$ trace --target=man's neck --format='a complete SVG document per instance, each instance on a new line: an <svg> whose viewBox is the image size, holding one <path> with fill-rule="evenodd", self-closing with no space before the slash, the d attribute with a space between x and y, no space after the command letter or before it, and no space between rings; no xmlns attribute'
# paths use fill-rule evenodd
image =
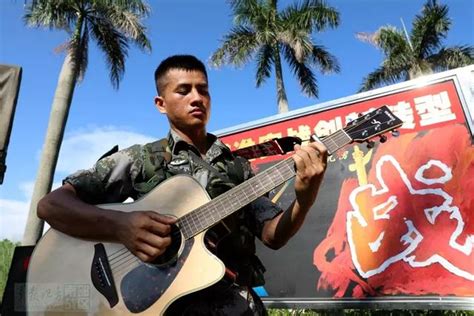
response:
<svg viewBox="0 0 474 316"><path fill-rule="evenodd" d="M206 130L202 130L189 132L184 132L174 128L172 128L173 132L177 134L182 140L196 147L201 154L201 155L205 155L207 151L208 147L208 141L207 134Z"/></svg>

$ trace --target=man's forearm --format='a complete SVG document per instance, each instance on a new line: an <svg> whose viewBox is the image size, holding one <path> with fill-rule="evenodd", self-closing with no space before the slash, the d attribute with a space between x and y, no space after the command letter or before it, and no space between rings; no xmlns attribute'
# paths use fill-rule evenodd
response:
<svg viewBox="0 0 474 316"><path fill-rule="evenodd" d="M270 221L267 222L264 227L264 231L262 237L263 242L272 249L278 249L285 245L292 236L300 229L309 210L309 208L302 208L296 199L286 210Z"/></svg>
<svg viewBox="0 0 474 316"><path fill-rule="evenodd" d="M39 217L43 219L53 228L71 236L94 240L113 241L117 241L115 225L122 212L111 210L105 210L81 201L76 195L74 189L70 186L66 185L50 193L38 202L37 212Z"/></svg>

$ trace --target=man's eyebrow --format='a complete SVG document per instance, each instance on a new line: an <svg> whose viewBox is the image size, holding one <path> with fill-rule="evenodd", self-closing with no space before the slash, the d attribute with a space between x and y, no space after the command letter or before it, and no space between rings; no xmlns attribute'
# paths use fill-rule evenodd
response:
<svg viewBox="0 0 474 316"><path fill-rule="evenodd" d="M184 82L183 83L179 83L175 86L178 88L179 87L189 87L194 85L191 83ZM199 87L208 87L208 83L206 82L202 82L204 83L196 83L195 85Z"/></svg>

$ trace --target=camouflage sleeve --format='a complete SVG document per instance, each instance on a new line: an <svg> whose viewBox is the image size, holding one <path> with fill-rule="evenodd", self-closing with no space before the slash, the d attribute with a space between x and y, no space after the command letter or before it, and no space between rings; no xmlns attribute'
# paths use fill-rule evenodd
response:
<svg viewBox="0 0 474 316"><path fill-rule="evenodd" d="M262 196L248 205L247 211L249 212L250 228L253 234L260 239L262 234L263 227L265 222L272 219L283 211L278 205L274 203L266 196ZM247 180L255 175L249 162L245 160L247 162L243 164L244 173L246 180Z"/></svg>
<svg viewBox="0 0 474 316"><path fill-rule="evenodd" d="M266 196L263 196L249 204L249 210L252 215L251 217L251 227L252 233L260 239L261 239L263 228L265 222L272 219L283 211L278 205L274 203Z"/></svg>
<svg viewBox="0 0 474 316"><path fill-rule="evenodd" d="M143 163L142 154L142 145L135 145L101 159L91 168L86 170L80 170L65 178L62 183L69 183L74 187L80 199L91 204L96 204L122 202L129 197L135 198L136 193L133 187L136 178L141 172Z"/></svg>

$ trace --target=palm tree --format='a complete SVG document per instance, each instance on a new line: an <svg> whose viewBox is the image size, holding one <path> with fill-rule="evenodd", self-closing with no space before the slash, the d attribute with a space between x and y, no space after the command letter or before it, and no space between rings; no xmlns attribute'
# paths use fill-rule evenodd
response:
<svg viewBox="0 0 474 316"><path fill-rule="evenodd" d="M141 23L141 19L149 15L150 10L147 4L140 0L34 0L27 6L24 18L27 25L35 27L47 27L66 31L71 35L63 48L67 53L61 70L53 102L38 173L34 188L23 243L27 245L35 244L42 234L43 224L36 215L36 207L38 200L51 190L54 173L75 86L83 78L87 67L89 42L91 37L103 52L110 71L110 77L113 87L117 89L125 70L125 62L130 42L136 44L141 50L150 51L151 45L145 33L146 29Z"/></svg>
<svg viewBox="0 0 474 316"><path fill-rule="evenodd" d="M442 41L446 37L451 25L451 21L448 16L448 6L439 4L436 0L427 0L420 14L415 17L410 35L403 31L391 26L384 26L372 34L358 33L359 39L366 41L381 49L385 57L380 67L364 78L360 91L366 91L384 85L412 79L423 75L468 65L474 63L474 47L466 45L447 47L443 46Z"/></svg>
<svg viewBox="0 0 474 316"><path fill-rule="evenodd" d="M217 67L223 64L232 64L240 66L255 58L257 64L256 73L256 86L259 87L271 74L273 66L275 71L278 106L278 113L288 112L288 103L283 80L281 56L287 61L291 69L298 80L303 92L310 97L318 97L318 87L316 78L311 67L317 67L322 73L339 72L339 66L337 60L322 46L314 44L311 35L313 31L321 31L329 27L336 28L339 23L339 13L333 8L326 5L323 0L306 0L300 3L295 3L279 12L276 0L230 0L236 26L225 36L221 47L211 57L212 64Z"/></svg>

